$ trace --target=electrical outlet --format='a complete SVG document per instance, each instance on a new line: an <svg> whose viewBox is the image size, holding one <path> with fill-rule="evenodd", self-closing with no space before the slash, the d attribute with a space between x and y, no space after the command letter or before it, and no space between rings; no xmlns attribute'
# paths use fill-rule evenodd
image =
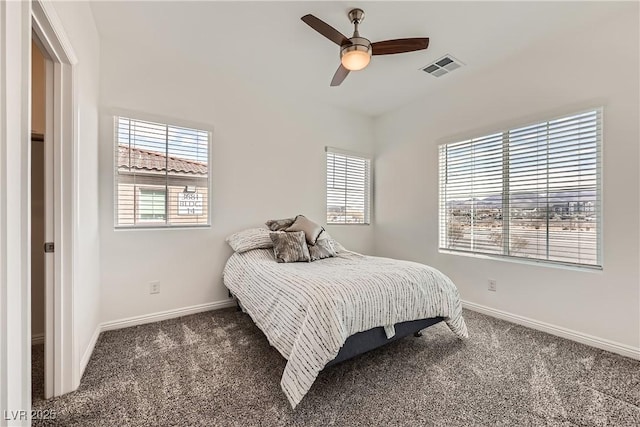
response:
<svg viewBox="0 0 640 427"><path fill-rule="evenodd" d="M497 290L497 281L494 279L488 279L488 290L491 291L496 292Z"/></svg>
<svg viewBox="0 0 640 427"><path fill-rule="evenodd" d="M159 294L160 292L160 282L158 281L151 281L153 282L149 282L149 293L152 294Z"/></svg>

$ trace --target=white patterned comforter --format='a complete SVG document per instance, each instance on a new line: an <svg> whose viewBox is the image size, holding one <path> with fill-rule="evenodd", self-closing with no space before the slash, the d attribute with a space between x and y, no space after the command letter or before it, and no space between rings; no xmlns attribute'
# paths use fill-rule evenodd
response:
<svg viewBox="0 0 640 427"><path fill-rule="evenodd" d="M336 257L308 263L276 263L272 249L257 249L231 255L224 269L224 282L269 341L288 361L281 380L281 386L292 407L298 404L311 387L319 373L329 361L333 360L349 336L376 327L388 327L400 322L441 316L452 331L461 338L468 337L458 290L449 278L434 268L413 262L366 256L345 250Z"/></svg>

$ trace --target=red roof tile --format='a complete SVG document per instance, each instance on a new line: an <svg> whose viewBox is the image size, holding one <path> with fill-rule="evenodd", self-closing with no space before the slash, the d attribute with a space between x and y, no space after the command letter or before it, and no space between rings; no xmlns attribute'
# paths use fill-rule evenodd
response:
<svg viewBox="0 0 640 427"><path fill-rule="evenodd" d="M202 162L171 156L167 158L164 153L138 148L130 148L124 145L118 145L118 168L128 168L142 170L164 171L165 167L170 172L185 173L199 175L207 175L208 171L207 164Z"/></svg>

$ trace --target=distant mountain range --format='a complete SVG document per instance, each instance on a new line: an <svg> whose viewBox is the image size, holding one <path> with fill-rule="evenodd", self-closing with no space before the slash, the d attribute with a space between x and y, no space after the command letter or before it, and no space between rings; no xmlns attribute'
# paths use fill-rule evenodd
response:
<svg viewBox="0 0 640 427"><path fill-rule="evenodd" d="M595 203L596 199L596 192L592 190L587 191L577 191L557 192L549 193L548 197L545 193L532 193L532 192L512 194L511 199L512 204L524 209L531 209L544 204L548 200L550 206L561 205L566 205L572 202L590 202ZM489 209L502 208L502 194L497 194L482 198L450 200L449 205L450 207L463 209L471 207L473 201L477 208Z"/></svg>

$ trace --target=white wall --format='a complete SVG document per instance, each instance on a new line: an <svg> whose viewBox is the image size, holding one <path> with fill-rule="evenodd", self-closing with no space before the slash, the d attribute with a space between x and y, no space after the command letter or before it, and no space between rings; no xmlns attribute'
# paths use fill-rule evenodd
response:
<svg viewBox="0 0 640 427"><path fill-rule="evenodd" d="M75 71L76 96L78 107L77 125L79 144L75 154L78 167L77 186L77 207L74 226L75 242L73 264L74 293L73 298L73 318L75 341L76 362L80 363L82 357L92 345L92 338L99 324L100 296L100 255L98 223L98 104L100 65L99 54L99 38L88 2L54 2L53 4L78 59Z"/></svg>
<svg viewBox="0 0 640 427"><path fill-rule="evenodd" d="M290 216L301 213L319 222L325 219L325 145L363 152L371 152L373 143L371 119L335 108L316 105L304 99L285 99L277 92L265 91L258 81L240 81L225 71L224 62L215 70L170 54L147 47L102 38L101 54L100 177L101 293L102 321L109 321L167 310L226 300L227 296L221 277L224 264L232 252L224 241L225 237L244 228L262 225L265 220ZM207 229L147 230L113 230L113 120L111 112L115 108L206 124L214 128L212 144L212 227ZM347 247L364 252L373 250L373 231L371 226L327 227L331 234ZM148 281L161 281L161 294L149 295Z"/></svg>
<svg viewBox="0 0 640 427"><path fill-rule="evenodd" d="M639 57L638 4L629 5L628 13L569 35L557 36L524 50L498 66L462 78L454 73L441 79L457 79L456 84L377 119L375 125L376 147L376 251L379 255L412 259L435 266L453 279L465 300L637 348L640 344L639 237ZM585 272L438 253L438 144L484 134L488 132L577 111L589 106L604 106L603 178L604 222L604 269L600 272ZM487 278L497 279L498 292L487 292Z"/></svg>

